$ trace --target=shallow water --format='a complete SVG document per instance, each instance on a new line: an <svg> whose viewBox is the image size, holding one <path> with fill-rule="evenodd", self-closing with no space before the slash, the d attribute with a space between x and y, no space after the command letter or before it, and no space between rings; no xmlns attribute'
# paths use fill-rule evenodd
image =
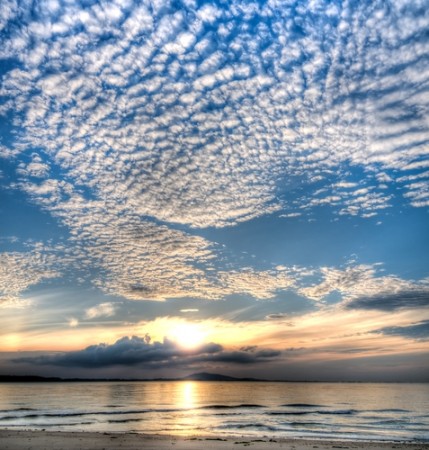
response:
<svg viewBox="0 0 429 450"><path fill-rule="evenodd" d="M218 436L248 436L278 438L295 438L429 441L429 384L334 383L206 382L183 381L177 382L10 383L0 384L0 428L125 432Z"/></svg>

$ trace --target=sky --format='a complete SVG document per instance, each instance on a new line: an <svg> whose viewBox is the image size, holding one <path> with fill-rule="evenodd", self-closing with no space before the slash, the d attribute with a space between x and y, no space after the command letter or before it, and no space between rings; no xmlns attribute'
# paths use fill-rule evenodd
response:
<svg viewBox="0 0 429 450"><path fill-rule="evenodd" d="M0 13L0 374L29 374L83 377L173 377L201 371L287 380L429 381L429 6L427 0L272 0L266 1L120 0L1 0Z"/></svg>

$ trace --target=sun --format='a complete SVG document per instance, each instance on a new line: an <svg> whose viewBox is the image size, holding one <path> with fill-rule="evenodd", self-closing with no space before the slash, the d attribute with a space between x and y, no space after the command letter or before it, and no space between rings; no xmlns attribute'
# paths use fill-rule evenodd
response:
<svg viewBox="0 0 429 450"><path fill-rule="evenodd" d="M198 324L186 323L180 323L172 329L169 334L172 340L177 343L181 347L188 349L194 349L198 347L203 344L206 334L201 328Z"/></svg>

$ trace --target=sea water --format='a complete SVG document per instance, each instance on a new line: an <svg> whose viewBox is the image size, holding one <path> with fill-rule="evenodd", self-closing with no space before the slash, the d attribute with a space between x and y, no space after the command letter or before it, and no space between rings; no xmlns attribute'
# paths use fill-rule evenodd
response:
<svg viewBox="0 0 429 450"><path fill-rule="evenodd" d="M240 382L153 381L149 382L69 382L47 383L0 383L0 428L19 429L39 429L69 431L128 432L222 437L250 436L264 438L308 438L315 439L429 441L429 384L334 383Z"/></svg>

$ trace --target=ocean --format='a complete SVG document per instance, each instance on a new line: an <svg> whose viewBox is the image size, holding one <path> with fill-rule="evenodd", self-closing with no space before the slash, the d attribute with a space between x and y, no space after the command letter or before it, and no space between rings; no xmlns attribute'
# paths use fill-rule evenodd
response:
<svg viewBox="0 0 429 450"><path fill-rule="evenodd" d="M295 438L387 441L429 441L429 384L338 383L231 382L165 381L145 382L78 382L40 383L0 383L0 428L70 431L127 432L203 436L219 438L237 436L273 438Z"/></svg>

